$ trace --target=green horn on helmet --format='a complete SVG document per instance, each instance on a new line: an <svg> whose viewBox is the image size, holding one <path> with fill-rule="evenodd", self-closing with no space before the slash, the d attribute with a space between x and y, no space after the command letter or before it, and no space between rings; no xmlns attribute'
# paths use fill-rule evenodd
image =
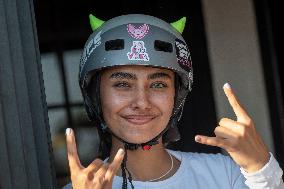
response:
<svg viewBox="0 0 284 189"><path fill-rule="evenodd" d="M183 30L184 30L186 21L186 17L184 17L182 18L177 21L171 23L172 26L182 34Z"/></svg>
<svg viewBox="0 0 284 189"><path fill-rule="evenodd" d="M97 18L91 14L90 13L89 18L91 27L93 31L94 31L102 25L105 21L101 20Z"/></svg>

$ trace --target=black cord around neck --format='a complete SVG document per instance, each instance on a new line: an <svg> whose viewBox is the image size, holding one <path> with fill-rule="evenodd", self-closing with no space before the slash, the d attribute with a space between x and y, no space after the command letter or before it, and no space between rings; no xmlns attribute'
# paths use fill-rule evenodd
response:
<svg viewBox="0 0 284 189"><path fill-rule="evenodd" d="M124 157L123 161L121 165L122 173L123 180L122 185L122 189L127 189L127 180L126 171L128 174L128 179L131 185L131 188L134 189L134 186L132 182L132 176L130 172L127 168L126 166L127 158L127 150L128 150L126 145L124 145L125 154Z"/></svg>
<svg viewBox="0 0 284 189"><path fill-rule="evenodd" d="M126 164L128 156L127 151L130 150L136 150L141 146L143 150L149 150L151 147L152 146L159 143L158 140L163 134L164 132L163 130L160 134L151 140L145 143L139 144L130 143L126 142L112 133L115 137L124 143L124 147L125 153L123 161L121 165L122 174L123 180L122 185L122 189L127 189L127 178L126 171L128 174L128 180L131 185L131 188L134 189L134 186L132 182L132 176L130 172L127 168Z"/></svg>

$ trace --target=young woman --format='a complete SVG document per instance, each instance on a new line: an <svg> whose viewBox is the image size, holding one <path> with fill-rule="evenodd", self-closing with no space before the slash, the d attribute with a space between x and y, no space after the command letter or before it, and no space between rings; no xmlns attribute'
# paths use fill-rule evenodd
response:
<svg viewBox="0 0 284 189"><path fill-rule="evenodd" d="M86 43L80 64L79 81L87 112L90 119L99 121L98 131L101 139L101 148L103 160L95 159L87 168L81 165L77 152L74 133L72 129L66 129L68 156L72 182L66 188L82 189L139 188L160 188L221 189L263 188L283 189L282 171L272 153L270 153L257 132L251 119L238 101L229 84L224 84L224 91L237 117L237 120L222 118L215 130L216 137L200 136L195 137L196 142L208 145L221 147L227 151L230 156L219 154L206 154L175 151L166 149L166 143L177 141L180 137L177 124L181 115L184 102L193 82L192 67L189 50L181 34L185 25L185 18L170 24L152 16L133 14L116 17L106 22L104 22L90 15L91 25L94 31Z"/></svg>

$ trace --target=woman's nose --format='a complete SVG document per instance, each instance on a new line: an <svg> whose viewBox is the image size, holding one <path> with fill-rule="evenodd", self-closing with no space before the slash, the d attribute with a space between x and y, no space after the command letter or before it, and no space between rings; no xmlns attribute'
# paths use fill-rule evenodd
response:
<svg viewBox="0 0 284 189"><path fill-rule="evenodd" d="M143 88L144 89L137 89L133 95L133 100L131 106L132 108L137 109L146 110L151 108L151 103L149 97L151 96L149 95L147 90Z"/></svg>

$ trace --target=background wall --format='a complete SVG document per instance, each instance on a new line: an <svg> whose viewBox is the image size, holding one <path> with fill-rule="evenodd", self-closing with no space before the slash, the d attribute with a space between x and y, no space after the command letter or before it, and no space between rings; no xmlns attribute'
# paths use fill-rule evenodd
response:
<svg viewBox="0 0 284 189"><path fill-rule="evenodd" d="M233 112L227 101L222 89L224 83L229 82L235 91L241 103L254 121L256 127L259 132L272 152L274 151L272 132L267 99L266 89L262 67L262 63L258 38L254 8L252 0L230 0L232 1L222 0L215 1L207 0L202 0L203 9L207 40L210 64L213 82L214 97L216 103L217 117L221 118L224 116L235 117Z"/></svg>

